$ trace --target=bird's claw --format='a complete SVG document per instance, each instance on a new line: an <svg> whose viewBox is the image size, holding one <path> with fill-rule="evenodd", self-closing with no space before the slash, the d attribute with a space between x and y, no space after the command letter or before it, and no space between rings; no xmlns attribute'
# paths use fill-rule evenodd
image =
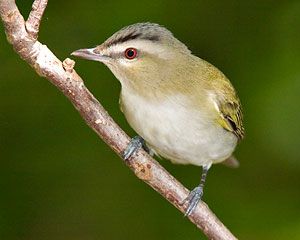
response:
<svg viewBox="0 0 300 240"><path fill-rule="evenodd" d="M194 210L201 199L203 195L203 187L201 186L197 186L199 187L194 188L190 193L188 197L184 200L183 204L187 202L188 202L188 205L184 217L189 216L193 211Z"/></svg>
<svg viewBox="0 0 300 240"><path fill-rule="evenodd" d="M139 136L134 136L136 137L133 137L127 147L122 154L122 156L124 160L128 160L131 156L141 148L145 146L145 142L143 138Z"/></svg>

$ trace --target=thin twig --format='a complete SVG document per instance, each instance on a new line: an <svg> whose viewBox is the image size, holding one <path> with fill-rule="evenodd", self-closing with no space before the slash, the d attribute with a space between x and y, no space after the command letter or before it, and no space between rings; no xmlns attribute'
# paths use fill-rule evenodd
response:
<svg viewBox="0 0 300 240"><path fill-rule="evenodd" d="M38 37L39 28L43 14L46 8L48 0L35 0L32 6L32 9L26 22L26 28L29 35L31 35L34 40L36 40Z"/></svg>
<svg viewBox="0 0 300 240"><path fill-rule="evenodd" d="M75 63L70 59L66 59L63 63L44 45L37 41L38 32L43 13L47 4L47 0L35 0L33 4L32 10L27 21L25 22L16 5L14 0L0 0L0 13L5 29L8 41L12 44L15 50L27 63L31 65L38 74L46 78L62 92L71 102L78 111L89 126L120 156L122 151L125 149L130 139L119 126L115 123L102 106L89 91L85 86L83 81L73 68ZM158 192L179 210L184 213L186 206L180 204L188 196L188 190L145 152L141 150L126 163L133 171L137 177L141 179ZM189 218L198 228L200 228L209 239L231 240L236 239L231 233L207 206L204 202L201 202Z"/></svg>

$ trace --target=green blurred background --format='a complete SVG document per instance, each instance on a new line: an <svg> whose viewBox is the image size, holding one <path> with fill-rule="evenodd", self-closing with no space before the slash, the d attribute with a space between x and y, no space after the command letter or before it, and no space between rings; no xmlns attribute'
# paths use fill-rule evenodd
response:
<svg viewBox="0 0 300 240"><path fill-rule="evenodd" d="M242 165L238 170L229 169L221 165L214 166L209 175L205 191L204 199L225 224L241 239L300 239L300 110L300 1L275 1L267 0L241 1L213 0L191 1L169 0L164 1L150 0L109 1L105 0L65 1L50 0L43 20L39 40L45 44L63 61L75 49L95 46L125 25L143 21L157 22L167 27L197 55L219 67L231 80L239 93L243 106L245 118L246 137L235 152ZM137 239L205 239L204 235L179 212L155 192L137 178L107 146L86 125L67 99L53 86L37 74L13 52L12 48L7 42L1 25L0 30L0 165L0 239L50 240ZM119 83L106 67L95 62L77 60L76 69L85 80L86 84L118 123L133 137L134 132L130 129L118 108ZM199 182L200 169L196 167L175 165L162 160L161 164L190 189ZM16 1L26 17L31 8L31 1Z"/></svg>

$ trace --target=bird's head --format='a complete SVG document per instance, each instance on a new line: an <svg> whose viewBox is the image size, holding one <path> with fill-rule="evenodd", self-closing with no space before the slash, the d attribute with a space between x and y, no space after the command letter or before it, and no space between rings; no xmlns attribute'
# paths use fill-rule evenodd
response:
<svg viewBox="0 0 300 240"><path fill-rule="evenodd" d="M102 44L94 48L82 49L73 52L72 55L87 59L101 62L108 66L113 73L119 80L123 86L135 86L144 87L150 84L152 86L166 78L171 73L184 62L185 56L189 56L190 52L184 44L175 38L171 32L165 28L157 24L149 23L137 23L124 28L115 33Z"/></svg>

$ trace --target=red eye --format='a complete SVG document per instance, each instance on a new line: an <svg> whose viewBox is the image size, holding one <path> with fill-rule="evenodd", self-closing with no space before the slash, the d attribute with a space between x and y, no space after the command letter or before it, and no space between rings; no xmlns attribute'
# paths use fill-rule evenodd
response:
<svg viewBox="0 0 300 240"><path fill-rule="evenodd" d="M126 52L124 53L126 58L131 60L135 58L136 58L137 54L137 49L133 48L128 48L124 51Z"/></svg>

